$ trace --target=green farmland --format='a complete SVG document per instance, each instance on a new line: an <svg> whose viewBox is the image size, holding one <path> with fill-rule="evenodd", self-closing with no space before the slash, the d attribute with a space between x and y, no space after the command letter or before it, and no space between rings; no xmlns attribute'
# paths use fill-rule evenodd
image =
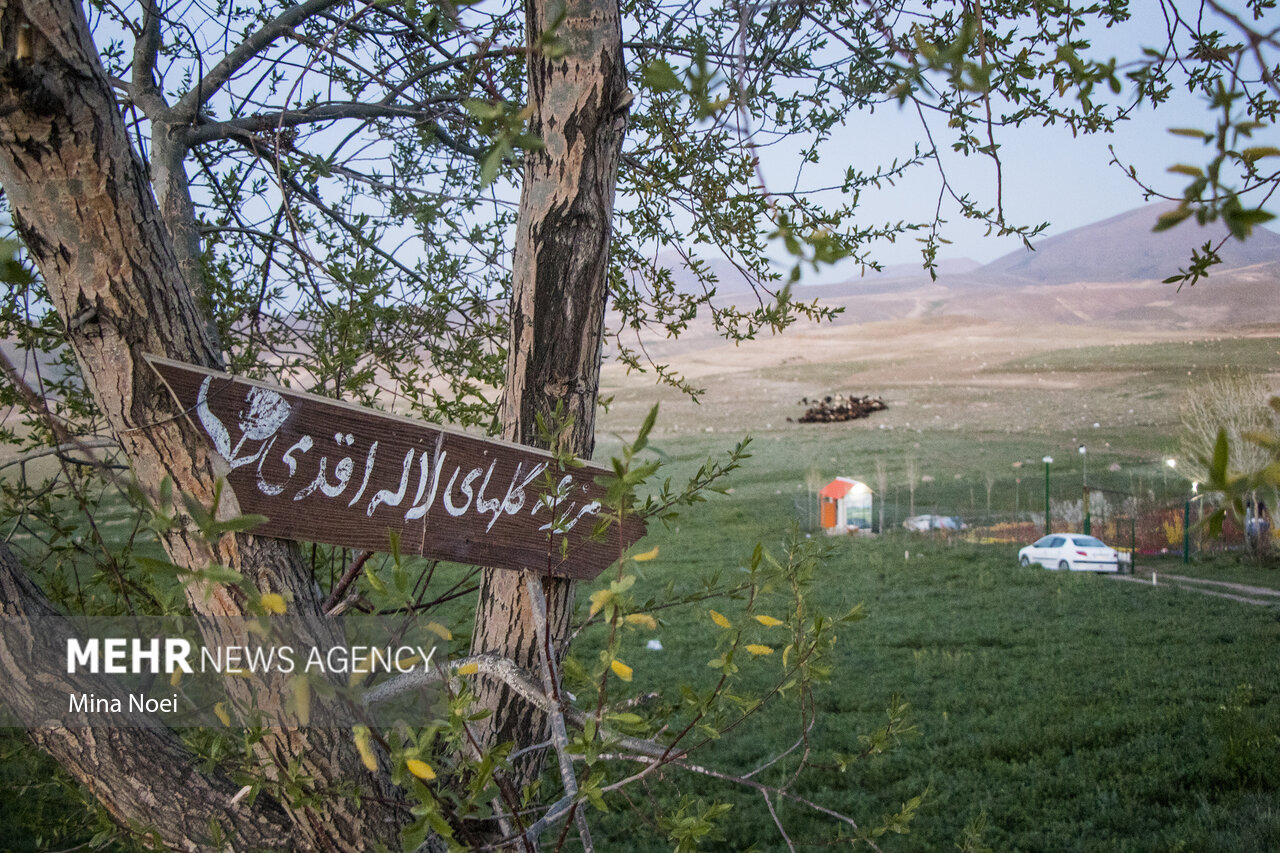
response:
<svg viewBox="0 0 1280 853"><path fill-rule="evenodd" d="M970 376L1024 376L1024 386L891 386L894 406L881 420L813 427L785 422L812 375L755 370L713 379L702 407L667 400L651 447L675 481L752 431L751 459L724 484L730 492L688 509L667 527L654 522L636 551L659 550L654 560L628 565L638 576L631 600L695 598L709 574L732 580L747 565L756 542L780 558L792 534L824 551L813 576L812 607L837 616L860 604L865 618L839 625L828 678L812 695L814 722L804 743L796 692L783 693L689 756L689 762L737 777L782 757L750 778L776 793L768 803L757 788L672 767L659 774L675 784L607 796L608 813L592 812L598 850L670 850L657 815L691 813L715 801L733 804L701 850L787 850L768 806L798 849L821 849L857 831L807 804L833 810L870 829L911 805L912 819L872 840L885 851L1252 851L1280 849L1280 606L1259 606L1202 594L1163 579L1177 573L1280 590L1280 568L1227 553L1183 564L1177 554L1141 557L1138 582L1017 567L1015 544L985 545L908 533L899 524L911 507L969 518L1041 517L1044 491L1043 454L1055 455L1050 484L1053 501L1077 499L1085 470L1075 444L1089 441L1089 482L1181 507L1188 486L1161 463L1174 446L1172 404L1194 380L1181 364L1212 371L1238 363L1243 353L1264 362L1278 342L1271 338L1236 344L1173 344L1060 351L995 363ZM657 628L628 627L617 657L632 668L631 682L612 681L610 701L633 697L641 735L683 722L680 687L709 691L719 675L707 665L724 639L708 610L752 631L747 641L781 646L745 612L745 600L720 598L655 609ZM68 849L86 843L102 825L17 728L0 737L0 850ZM810 480L849 474L873 481L878 461L888 475L886 533L872 538L806 538L813 499ZM658 392L627 386L603 422L598 457L608 457ZM782 654L741 657L730 691L748 697L771 689L782 670ZM454 631L453 653L465 651L474 601L454 599L431 615ZM136 522L108 493L99 519L107 539L130 536ZM1071 374L1093 394L1082 415L1079 396L1034 386L1043 370ZM572 656L588 669L605 640L598 620L579 635ZM859 758L894 706L906 713L882 750ZM751 415L746 388L758 382L787 403ZM757 602L755 612L786 618L784 597L774 590ZM6 529L16 547L35 554L43 547L17 523ZM442 567L432 583L446 588L462 575L458 567ZM586 618L588 596L613 574L578 592L579 618ZM911 463L923 475L910 496L905 471ZM58 571L69 572L78 552L64 549ZM803 753L809 766L797 782L789 782ZM1063 417L1043 418L1042 405L1057 405ZM1092 410L1115 414L1093 428ZM68 542L85 533L68 528L57 535ZM1138 385L1127 377L1155 366ZM593 699L570 680L583 705ZM964 425L960 407L979 414Z"/></svg>
<svg viewBox="0 0 1280 853"><path fill-rule="evenodd" d="M901 534L876 541L841 541L823 564L820 583L825 604L837 610L862 602L868 617L841 630L831 682L818 693L819 720L812 737L816 750L855 754L863 737L882 726L895 696L908 703L915 732L884 754L809 777L796 793L870 824L916 796L924 796L909 834L881 841L885 849L946 850L980 825L982 844L995 850L1264 850L1280 844L1280 608L1253 607L1167 587L1017 567L1008 548L931 542ZM667 652L633 651L636 690L664 692L704 674L709 621L704 607L667 615L659 633ZM793 713L766 713L698 758L699 763L726 763L745 773L791 745L799 733ZM785 849L760 799L720 783L705 789L707 798L732 792L737 803L722 849ZM729 543L697 545L687 530L672 541L650 571L651 580L686 577ZM796 837L820 844L837 826L794 804L781 814ZM780 783L790 767L785 761L762 781ZM777 662L750 661L742 666L777 669ZM703 786L695 776L684 791Z"/></svg>

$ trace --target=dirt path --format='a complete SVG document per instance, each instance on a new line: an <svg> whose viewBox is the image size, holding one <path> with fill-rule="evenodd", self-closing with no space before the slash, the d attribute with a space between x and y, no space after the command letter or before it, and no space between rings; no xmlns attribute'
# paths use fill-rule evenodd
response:
<svg viewBox="0 0 1280 853"><path fill-rule="evenodd" d="M1158 585L1162 581L1177 588L1258 606L1280 606L1280 590L1270 588L1170 574L1156 573L1153 585ZM1149 577L1113 575L1113 578L1146 584L1153 580ZM1213 589L1204 587L1218 587Z"/></svg>

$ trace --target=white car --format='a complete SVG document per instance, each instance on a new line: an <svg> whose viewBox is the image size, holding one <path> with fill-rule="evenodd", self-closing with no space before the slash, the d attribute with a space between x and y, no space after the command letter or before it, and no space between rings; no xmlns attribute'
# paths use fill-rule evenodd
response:
<svg viewBox="0 0 1280 853"><path fill-rule="evenodd" d="M1063 533L1046 536L1019 551L1019 562L1024 567L1037 563L1049 569L1085 571L1118 572L1120 559L1117 552L1093 536Z"/></svg>

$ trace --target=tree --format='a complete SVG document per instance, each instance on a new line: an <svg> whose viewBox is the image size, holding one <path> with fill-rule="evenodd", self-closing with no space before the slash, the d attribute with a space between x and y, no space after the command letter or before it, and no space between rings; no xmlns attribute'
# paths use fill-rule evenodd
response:
<svg viewBox="0 0 1280 853"><path fill-rule="evenodd" d="M1271 458L1268 450L1247 440L1246 436L1264 434L1275 426L1275 412L1266 404L1271 394L1269 389L1257 374L1234 371L1219 376L1188 391L1181 404L1178 473L1193 481L1207 484L1219 432L1225 430L1232 452L1228 465L1232 471L1253 471L1263 468Z"/></svg>
<svg viewBox="0 0 1280 853"><path fill-rule="evenodd" d="M1211 536L1220 535L1226 510L1233 510L1241 522L1247 518L1245 503L1273 497L1277 478L1274 463L1276 455L1277 408L1269 386L1256 374L1237 370L1222 374L1189 390L1182 401L1180 415L1178 474L1197 484L1197 490L1219 494L1227 504L1209 513L1207 528Z"/></svg>
<svg viewBox="0 0 1280 853"><path fill-rule="evenodd" d="M1237 144L1274 115L1273 36L1256 22L1207 4L1242 44L1174 14L1166 49L1127 69L1088 56L1085 26L1124 18L1124 9L1037 5L998 16L977 2L921 16L895 2L711 6L530 0L522 14L503 9L317 0L259 8L156 3L80 5L69 0L11 0L0 8L0 179L23 250L5 270L14 298L4 307L4 330L26 349L66 360L62 371L6 369L5 394L27 420L6 437L32 453L53 446L64 458L54 486L89 512L102 485L122 482L109 464L127 464L168 560L184 574L184 606L208 646L243 645L264 616L302 646L340 647L345 630L320 587L326 569L359 570L362 558L303 549L237 529L233 507L204 520L195 507L220 508L219 467L145 363L144 352L291 383L329 395L498 430L511 439L591 455L603 340L610 335L624 364L647 366L637 333L649 326L677 335L702 308L731 340L782 329L798 316L830 317L823 305L796 303L787 285L803 267L849 257L868 263L875 240L921 233L927 266L944 238L942 206L917 222L868 225L855 216L858 194L945 157L926 115L943 118L956 151L990 158L996 168L995 205L983 208L940 173L940 189L963 215L1029 240L1039 231L1005 219L996 133L1030 122L1063 122L1074 132L1105 131L1141 101L1161 102L1183 68L1190 86L1212 93L1223 120L1206 138L1216 157L1188 186L1183 210L1204 220L1222 216L1241 237L1267 214L1245 202L1275 185L1260 168L1273 152ZM496 761L497 832L472 807L489 785L456 802L405 777L408 751L346 724L323 694L310 703L310 726L296 727L297 681L277 675L250 687L229 679L229 701L267 721L251 742L255 797L243 797L206 832L191 823L233 787L163 727L144 727L124 735L71 729L35 736L128 826L149 826L165 846L203 848L225 833L234 848L362 849L399 843L405 826L459 839L524 836L551 819L568 820L601 786L542 801L526 825L519 790L540 773L547 725L560 747L566 718L590 741L602 732L557 702L555 666L571 635L573 586L544 580L547 634L526 577L482 571L470 647L483 679L474 701L491 712L481 726L465 726L455 793ZM898 102L919 112L927 143L897 162L864 170L844 165L812 190L772 191L760 165L772 143L801 137L801 168L825 156L847 114ZM26 557L47 583L64 566L89 565L114 607L164 610L163 594L138 561L97 536L91 512L84 520L93 547L42 547ZM6 650L70 631L5 552ZM719 302L701 242L726 255L761 297L751 308ZM47 491L20 483L8 512L29 527L59 524ZM615 740L655 765L680 761L688 743ZM797 668L821 651L828 636L796 623ZM627 580L621 573L596 612L618 626ZM40 701L20 676L8 679L9 704L32 713ZM693 293L676 287L671 266L686 266L702 284ZM1130 102L1107 106L1095 89L1130 89ZM104 438L119 448L108 463L88 463ZM777 570L801 578L807 558L791 555ZM793 257L791 276L775 270L774 246ZM665 365L648 364L662 379L696 391ZM724 470L711 465L694 480L703 485ZM140 777L165 798L139 796ZM504 763L504 742L524 756ZM617 316L606 332L606 298Z"/></svg>

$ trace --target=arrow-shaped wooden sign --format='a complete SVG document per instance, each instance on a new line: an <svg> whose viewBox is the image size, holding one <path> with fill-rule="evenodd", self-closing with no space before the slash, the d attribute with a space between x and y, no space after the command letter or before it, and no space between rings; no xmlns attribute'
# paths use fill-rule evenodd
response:
<svg viewBox="0 0 1280 853"><path fill-rule="evenodd" d="M529 447L491 439L151 356L148 360L225 466L224 475L242 514L259 514L269 519L253 533L368 550L388 551L391 531L398 533L400 552L472 564L552 574L581 579L593 579L646 531L639 518L605 524L604 489L594 479L611 471L595 464L561 470L553 456Z"/></svg>

